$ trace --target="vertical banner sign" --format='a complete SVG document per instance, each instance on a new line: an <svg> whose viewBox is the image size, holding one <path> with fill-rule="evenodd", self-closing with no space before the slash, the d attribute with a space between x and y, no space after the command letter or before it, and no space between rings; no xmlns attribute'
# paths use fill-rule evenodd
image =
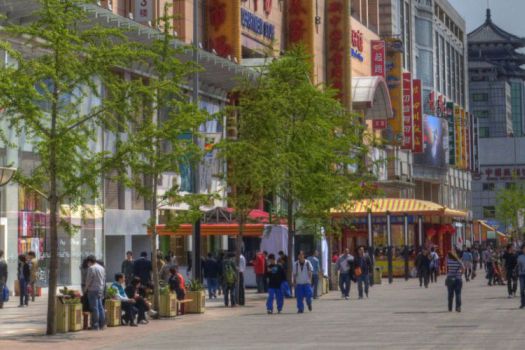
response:
<svg viewBox="0 0 525 350"><path fill-rule="evenodd" d="M394 39L386 41L386 59L385 63L386 79L390 94L394 114L393 118L388 121L389 125L388 128L390 132L388 135L387 140L394 144L400 145L403 141L403 104L402 87L401 83L402 79L402 59L403 45L401 41Z"/></svg>
<svg viewBox="0 0 525 350"><path fill-rule="evenodd" d="M141 23L145 23L149 21L153 21L153 4L154 0L135 0L134 13L134 20Z"/></svg>
<svg viewBox="0 0 525 350"><path fill-rule="evenodd" d="M413 146L413 132L412 109L412 82L411 73L407 72L403 74L403 138L402 149L408 149L412 150Z"/></svg>
<svg viewBox="0 0 525 350"><path fill-rule="evenodd" d="M209 50L214 50L220 56L226 58L236 58L240 63L241 57L241 36L240 1L222 0L208 0L206 4L207 8L206 19L207 23L208 43Z"/></svg>
<svg viewBox="0 0 525 350"><path fill-rule="evenodd" d="M290 48L301 43L306 50L306 54L311 57L312 69L313 71L314 41L314 18L313 1L309 0L308 1L300 0L288 0L287 17L287 47ZM229 2L239 2L235 1L229 0Z"/></svg>
<svg viewBox="0 0 525 350"><path fill-rule="evenodd" d="M454 105L454 114L455 136L455 150L456 152L455 155L457 169L462 167L462 149L461 138L462 134L461 125L461 110L459 106L458 105Z"/></svg>
<svg viewBox="0 0 525 350"><path fill-rule="evenodd" d="M350 104L350 94L351 88L348 50L349 44L349 33L348 22L349 14L347 14L348 8L348 0L327 0L327 15L326 32L327 52L326 67L328 82L330 86L338 91L337 96L341 103L348 108Z"/></svg>
<svg viewBox="0 0 525 350"><path fill-rule="evenodd" d="M468 169L467 154L467 136L468 132L467 127L467 120L466 111L463 109L461 109L461 122L462 138L461 143L462 141L462 169Z"/></svg>
<svg viewBox="0 0 525 350"><path fill-rule="evenodd" d="M469 113L467 111L466 116L466 122L465 129L466 131L465 136L465 140L466 160L466 165L465 167L468 171L471 167L471 151L470 153L471 147L471 136L470 117L471 117Z"/></svg>
<svg viewBox="0 0 525 350"><path fill-rule="evenodd" d="M448 138L449 142L449 163L450 165L454 165L456 164L455 151L455 136L454 113L454 105L452 102L448 102L447 104L446 102L446 117L448 122L449 136Z"/></svg>
<svg viewBox="0 0 525 350"><path fill-rule="evenodd" d="M385 65L386 53L385 41L381 40L371 40L371 51L372 63L371 76L379 76L386 79ZM377 119L373 120L373 129L385 129L387 125L387 118L382 119Z"/></svg>
<svg viewBox="0 0 525 350"><path fill-rule="evenodd" d="M413 82L413 153L423 153L423 118L422 93L421 89L422 87L421 80L415 79Z"/></svg>

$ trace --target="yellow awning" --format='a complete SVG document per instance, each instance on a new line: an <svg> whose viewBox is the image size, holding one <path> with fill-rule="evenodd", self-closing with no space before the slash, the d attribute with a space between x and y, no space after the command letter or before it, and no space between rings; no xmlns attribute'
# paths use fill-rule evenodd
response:
<svg viewBox="0 0 525 350"><path fill-rule="evenodd" d="M381 198L379 199L369 199L351 202L347 205L330 211L333 216L342 216L346 215L357 216L362 216L366 215L370 212L374 215L385 215L389 213L393 215L434 215L467 218L467 213L462 211L449 209L439 204L428 201L413 199L387 198Z"/></svg>

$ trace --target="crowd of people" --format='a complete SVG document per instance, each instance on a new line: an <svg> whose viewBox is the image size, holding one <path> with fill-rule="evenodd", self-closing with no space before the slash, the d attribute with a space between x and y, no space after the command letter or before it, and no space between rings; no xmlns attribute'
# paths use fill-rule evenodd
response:
<svg viewBox="0 0 525 350"><path fill-rule="evenodd" d="M38 260L34 251L30 251L26 254L22 254L18 256L17 271L18 288L20 300L19 307L25 307L29 306L29 298L34 303L37 292L37 288L36 283L38 279L39 269ZM8 267L6 262L4 259L4 252L0 249L0 292L2 292L0 296L0 308L3 308L4 300L8 299L9 295L9 291L6 286L8 277Z"/></svg>

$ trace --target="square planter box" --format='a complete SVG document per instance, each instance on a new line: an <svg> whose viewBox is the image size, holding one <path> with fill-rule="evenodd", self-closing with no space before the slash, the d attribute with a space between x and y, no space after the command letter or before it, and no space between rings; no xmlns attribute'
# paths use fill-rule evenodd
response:
<svg viewBox="0 0 525 350"><path fill-rule="evenodd" d="M106 314L107 315L106 322L108 327L114 327L121 326L121 317L122 313L121 308L121 301L119 300L106 300L105 304Z"/></svg>
<svg viewBox="0 0 525 350"><path fill-rule="evenodd" d="M56 304L56 329L58 333L64 333L68 332L69 328L69 313L70 307L69 309L70 304L65 303L65 300L61 297L57 297Z"/></svg>
<svg viewBox="0 0 525 350"><path fill-rule="evenodd" d="M175 317L177 314L177 301L176 294L172 293L167 293L169 294L161 294L160 296L159 315L162 317Z"/></svg>
<svg viewBox="0 0 525 350"><path fill-rule="evenodd" d="M72 332L79 331L83 329L83 318L82 305L81 303L78 303L74 304L69 304L69 316L68 314L69 320L69 331Z"/></svg>
<svg viewBox="0 0 525 350"><path fill-rule="evenodd" d="M204 313L205 309L205 292L203 291L187 291L186 294L185 298L188 299L192 299L192 301L187 303L185 306L185 313Z"/></svg>

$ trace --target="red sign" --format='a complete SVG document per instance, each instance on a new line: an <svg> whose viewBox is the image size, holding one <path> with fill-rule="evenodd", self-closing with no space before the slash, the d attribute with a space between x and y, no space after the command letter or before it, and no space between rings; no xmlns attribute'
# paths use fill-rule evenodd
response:
<svg viewBox="0 0 525 350"><path fill-rule="evenodd" d="M413 149L413 131L412 108L412 84L411 73L403 73L403 136L402 149Z"/></svg>
<svg viewBox="0 0 525 350"><path fill-rule="evenodd" d="M385 42L381 40L371 40L372 54L372 69L371 76L380 76L385 78Z"/></svg>
<svg viewBox="0 0 525 350"><path fill-rule="evenodd" d="M435 113L435 92L433 91L432 90L429 94L428 102L430 113L433 114Z"/></svg>
<svg viewBox="0 0 525 350"><path fill-rule="evenodd" d="M373 122L373 129L386 129L387 125L387 120L385 119L374 119Z"/></svg>
<svg viewBox="0 0 525 350"><path fill-rule="evenodd" d="M331 87L338 90L337 97L344 105L346 99L348 80L346 77L345 60L345 21L344 17L345 9L345 0L329 0L327 3L327 33L328 37L327 50L327 68L328 82Z"/></svg>
<svg viewBox="0 0 525 350"><path fill-rule="evenodd" d="M266 14L269 15L271 14L272 6L272 0L264 0L263 5L263 9Z"/></svg>
<svg viewBox="0 0 525 350"><path fill-rule="evenodd" d="M445 107L444 96L442 95L441 94L438 98L438 109L436 112L437 116L442 117L445 111Z"/></svg>
<svg viewBox="0 0 525 350"><path fill-rule="evenodd" d="M423 153L423 120L422 91L422 87L421 80L415 79L413 82L413 153Z"/></svg>
<svg viewBox="0 0 525 350"><path fill-rule="evenodd" d="M357 48L359 50L358 51L362 52L364 48L363 33L358 30L352 30L352 46Z"/></svg>

